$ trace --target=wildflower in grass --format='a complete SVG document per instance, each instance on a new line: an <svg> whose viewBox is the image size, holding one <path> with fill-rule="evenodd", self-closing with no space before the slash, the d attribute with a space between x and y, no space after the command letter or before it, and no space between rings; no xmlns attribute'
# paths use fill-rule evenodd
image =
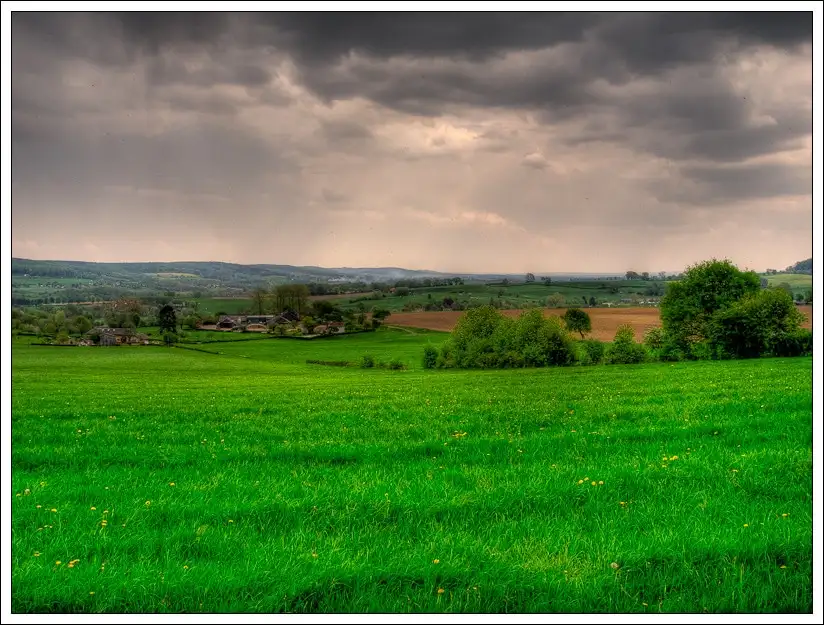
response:
<svg viewBox="0 0 824 625"><path fill-rule="evenodd" d="M26 496L27 496L31 494L31 493L30 489L26 488L23 493L25 497Z"/></svg>
<svg viewBox="0 0 824 625"><path fill-rule="evenodd" d="M678 456L676 455L674 456L673 456L668 460L673 461L678 460Z"/></svg>
<svg viewBox="0 0 824 625"><path fill-rule="evenodd" d="M52 508L51 511L52 513L56 513L57 511L57 509L56 508Z"/></svg>
<svg viewBox="0 0 824 625"><path fill-rule="evenodd" d="M37 510L38 509L40 509L43 507L40 505L36 505Z"/></svg>
<svg viewBox="0 0 824 625"><path fill-rule="evenodd" d="M445 590L442 588L438 588L438 590L437 592L439 595L444 594Z"/></svg>
<svg viewBox="0 0 824 625"><path fill-rule="evenodd" d="M90 590L89 595L95 595L95 591L91 591Z"/></svg>
<svg viewBox="0 0 824 625"><path fill-rule="evenodd" d="M71 560L68 564L68 568L74 568L77 563L79 563L80 560L78 559L74 559L76 560Z"/></svg>
<svg viewBox="0 0 824 625"><path fill-rule="evenodd" d="M604 485L604 481L602 480L601 480L597 483L600 485Z"/></svg>
<svg viewBox="0 0 824 625"><path fill-rule="evenodd" d="M782 516L783 518L787 518L789 515L789 513L783 513Z"/></svg>
<svg viewBox="0 0 824 625"><path fill-rule="evenodd" d="M438 559L434 559L433 562L433 564L439 564L440 562L440 560Z"/></svg>
<svg viewBox="0 0 824 625"><path fill-rule="evenodd" d="M101 522L101 526L104 527L106 527L108 523L109 522L105 519L104 518Z"/></svg>
<svg viewBox="0 0 824 625"><path fill-rule="evenodd" d="M16 497L20 497L23 495L20 493L16 493Z"/></svg>
<svg viewBox="0 0 824 625"><path fill-rule="evenodd" d="M580 485L584 483L584 480L579 480L578 483L578 485Z"/></svg>
<svg viewBox="0 0 824 625"><path fill-rule="evenodd" d="M188 570L189 568L189 566L188 565L184 565L183 568L184 570Z"/></svg>
<svg viewBox="0 0 824 625"><path fill-rule="evenodd" d="M151 501L149 500L148 500L145 502L145 506L149 506L151 505Z"/></svg>
<svg viewBox="0 0 824 625"><path fill-rule="evenodd" d="M749 527L749 524L746 523L742 526L746 528Z"/></svg>
<svg viewBox="0 0 824 625"><path fill-rule="evenodd" d="M786 569L786 565L780 565L779 568L782 569Z"/></svg>
<svg viewBox="0 0 824 625"><path fill-rule="evenodd" d="M170 482L169 485L170 487L174 487L175 485L175 483L174 482Z"/></svg>
<svg viewBox="0 0 824 625"><path fill-rule="evenodd" d="M613 570L617 570L620 568L620 564L616 562L612 562L611 565L610 565Z"/></svg>
<svg viewBox="0 0 824 625"><path fill-rule="evenodd" d="M34 557L38 557L42 554L38 551L35 551L33 554Z"/></svg>
<svg viewBox="0 0 824 625"><path fill-rule="evenodd" d="M597 485L595 481L592 481L591 484L592 486L596 486Z"/></svg>
<svg viewBox="0 0 824 625"><path fill-rule="evenodd" d="M92 506L91 505L90 510L95 511L96 511L96 507L95 506Z"/></svg>
<svg viewBox="0 0 824 625"><path fill-rule="evenodd" d="M315 552L313 552L312 555L313 558L318 558L318 554Z"/></svg>
<svg viewBox="0 0 824 625"><path fill-rule="evenodd" d="M589 477L585 477L584 480L585 481L589 481Z"/></svg>
<svg viewBox="0 0 824 625"><path fill-rule="evenodd" d="M234 522L231 518L230 520L229 518L228 523L233 524Z"/></svg>
<svg viewBox="0 0 824 625"><path fill-rule="evenodd" d="M646 607L648 607L648 603L644 602L642 602L642 605Z"/></svg>
<svg viewBox="0 0 824 625"><path fill-rule="evenodd" d="M58 559L55 563L55 566L59 566L63 563L59 560Z"/></svg>
<svg viewBox="0 0 824 625"><path fill-rule="evenodd" d="M105 515L109 513L109 510L107 509L103 511L104 516Z"/></svg>
<svg viewBox="0 0 824 625"><path fill-rule="evenodd" d="M620 501L619 504L619 505L624 506L628 505L626 504L628 503L624 501Z"/></svg>

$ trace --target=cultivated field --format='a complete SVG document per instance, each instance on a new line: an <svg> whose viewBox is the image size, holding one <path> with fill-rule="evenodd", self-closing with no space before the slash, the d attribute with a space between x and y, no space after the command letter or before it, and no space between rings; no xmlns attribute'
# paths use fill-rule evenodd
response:
<svg viewBox="0 0 824 625"><path fill-rule="evenodd" d="M12 342L12 610L16 612L808 612L812 611L812 359L808 358L489 371L425 371L420 364L423 345L443 341L445 333L383 329L375 333L311 341L263 340L203 346L215 353L156 347L108 348L49 348ZM400 358L411 370L400 371L309 365L306 359L355 361L368 352L379 359Z"/></svg>
<svg viewBox="0 0 824 625"><path fill-rule="evenodd" d="M610 341L614 338L617 328L623 324L629 324L634 328L637 340L641 339L645 330L652 327L661 325L658 308L638 308L597 308L585 309L592 321L592 330L591 337L599 340ZM412 327L443 331L452 331L458 319L465 313L458 311L436 312L394 313L386 320L390 325ZM798 308L808 318L803 327L812 328L812 306L802 306ZM563 316L565 309L545 309L545 314ZM514 318L522 312L518 310L508 310L503 313Z"/></svg>

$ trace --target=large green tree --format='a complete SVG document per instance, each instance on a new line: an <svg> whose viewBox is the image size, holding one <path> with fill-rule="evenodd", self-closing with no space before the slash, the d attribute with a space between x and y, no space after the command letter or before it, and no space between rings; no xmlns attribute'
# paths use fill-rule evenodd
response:
<svg viewBox="0 0 824 625"><path fill-rule="evenodd" d="M161 333L168 332L174 333L176 331L177 321L175 309L170 305L167 304L160 309L158 313L158 323Z"/></svg>
<svg viewBox="0 0 824 625"><path fill-rule="evenodd" d="M688 267L680 280L670 284L660 303L660 311L663 327L669 339L682 349L689 350L690 345L706 340L709 336L712 317L717 312L728 308L744 297L758 293L761 287L759 275L752 271L741 271L728 260L711 259Z"/></svg>
<svg viewBox="0 0 824 625"><path fill-rule="evenodd" d="M562 317L567 329L572 332L578 332L583 340L585 334L591 332L592 328L590 316L584 311L578 308L571 308L566 310L566 311Z"/></svg>

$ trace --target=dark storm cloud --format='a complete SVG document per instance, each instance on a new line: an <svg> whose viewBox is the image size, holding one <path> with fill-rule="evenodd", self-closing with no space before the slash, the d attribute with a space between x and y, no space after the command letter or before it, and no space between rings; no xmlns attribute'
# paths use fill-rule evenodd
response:
<svg viewBox="0 0 824 625"><path fill-rule="evenodd" d="M810 193L812 185L812 169L795 167L784 164L755 164L743 166L684 166L684 173L698 187L687 194L681 194L676 188L670 192L673 200L698 204L709 204L733 200L742 200L788 196L802 196Z"/></svg>
<svg viewBox="0 0 824 625"><path fill-rule="evenodd" d="M124 212L157 198L189 197L189 223L198 223L197 197L220 196L251 216L248 223L287 211L281 244L305 248L311 220L349 219L360 226L400 206L412 217L409 236L414 238L414 219L431 231L456 222L469 231L485 224L519 233L518 224L545 224L551 234L560 217L547 214L547 200L578 224L621 223L627 232L652 222L681 233L704 226L690 221L707 206L734 214L746 199L764 213L807 201L810 174L805 150L811 134L811 89L805 92L812 35L812 13L206 13L13 13L12 18L12 156L16 211L31 211L30 232L44 232L36 216L75 206L81 214L87 201L111 188L138 196L110 209ZM526 246L516 245L507 252L529 256ZM454 211L450 218L437 218L438 210ZM356 249L370 250L367 238Z"/></svg>

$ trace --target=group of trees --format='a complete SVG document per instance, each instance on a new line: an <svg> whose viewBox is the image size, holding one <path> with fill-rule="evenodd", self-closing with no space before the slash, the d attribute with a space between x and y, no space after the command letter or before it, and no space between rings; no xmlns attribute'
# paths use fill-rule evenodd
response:
<svg viewBox="0 0 824 625"><path fill-rule="evenodd" d="M762 288L759 276L751 271L741 271L729 261L710 260L688 268L681 280L671 285L661 302L661 313L664 345L686 357L701 358L748 358L769 355L797 355L811 351L812 333L800 328L804 318L794 305L791 294L782 288Z"/></svg>
<svg viewBox="0 0 824 625"><path fill-rule="evenodd" d="M471 309L461 318L449 338L439 349L429 345L424 352L424 366L428 368L495 368L582 364L627 364L658 360L751 358L765 356L792 356L812 354L812 332L800 328L804 317L797 309L790 294L781 288L762 288L759 276L752 271L741 271L729 261L713 259L687 268L680 280L671 284L661 303L662 327L651 328L645 333L642 344L637 342L631 325L620 326L611 344L584 339L592 329L590 317L583 309L569 308L561 319L554 317L545 318L541 310L524 311L518 319L507 317L490 306ZM573 340L569 332L580 333L580 340Z"/></svg>

